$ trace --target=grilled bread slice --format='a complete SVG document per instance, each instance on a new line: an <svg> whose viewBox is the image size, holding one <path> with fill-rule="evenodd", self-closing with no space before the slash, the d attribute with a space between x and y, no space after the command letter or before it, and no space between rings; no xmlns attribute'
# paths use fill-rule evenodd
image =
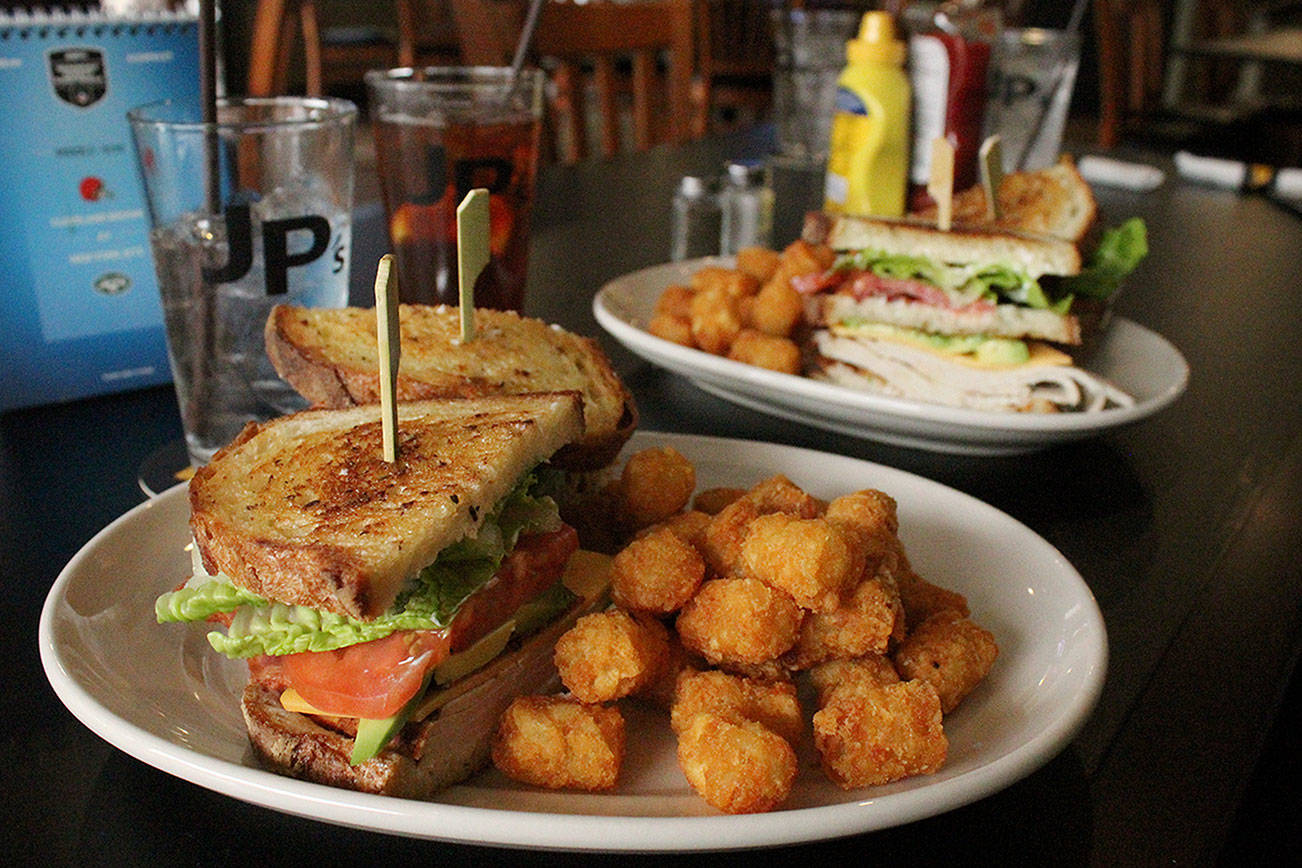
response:
<svg viewBox="0 0 1302 868"><path fill-rule="evenodd" d="M632 398L596 342L512 312L476 310L477 339L461 343L459 309L445 306L400 305L401 356L396 392L398 400L578 389L582 394L586 433L580 441L565 448L555 462L575 471L597 469L609 464L636 427L637 412ZM278 373L313 404L330 407L375 403L380 399L375 313L364 308L319 309L279 306L272 310L266 325L266 349Z"/></svg>
<svg viewBox="0 0 1302 868"><path fill-rule="evenodd" d="M1097 226L1098 208L1091 187L1080 174L1070 156L1064 155L1057 164L1043 169L1011 173L1003 177L997 192L1000 216L993 224L987 220L985 189L977 185L954 195L953 220L961 225L988 226L1026 233L1050 236L1081 245ZM935 205L916 213L919 218L934 222L936 217Z"/></svg>
<svg viewBox="0 0 1302 868"><path fill-rule="evenodd" d="M191 529L205 569L267 598L367 620L387 611L405 582L448 545L477 532L485 517L533 466L583 436L582 404L576 391L401 403L398 414L399 461L384 462L379 407L310 410L246 427L236 439L196 472L190 483Z"/></svg>
<svg viewBox="0 0 1302 868"><path fill-rule="evenodd" d="M984 227L961 226L945 231L919 220L890 220L841 214L833 221L826 242L836 251L880 250L906 253L944 263L1004 262L1024 268L1033 278L1048 275L1070 276L1080 272L1081 256L1076 245L1054 237L1032 235Z"/></svg>

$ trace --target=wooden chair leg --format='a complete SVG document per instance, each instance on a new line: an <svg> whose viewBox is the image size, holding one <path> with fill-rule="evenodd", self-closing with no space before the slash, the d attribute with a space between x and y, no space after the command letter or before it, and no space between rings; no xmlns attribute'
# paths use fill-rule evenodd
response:
<svg viewBox="0 0 1302 868"><path fill-rule="evenodd" d="M316 0L300 0L299 13L304 46L305 84L306 95L316 97L323 94L322 60L321 53L322 45Z"/></svg>

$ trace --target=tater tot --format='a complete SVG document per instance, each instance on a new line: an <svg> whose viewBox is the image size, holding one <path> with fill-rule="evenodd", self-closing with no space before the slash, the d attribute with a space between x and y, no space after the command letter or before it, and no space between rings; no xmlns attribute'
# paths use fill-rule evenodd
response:
<svg viewBox="0 0 1302 868"><path fill-rule="evenodd" d="M940 699L942 711L948 715L986 677L999 652L992 634L954 611L942 611L913 626L904 642L894 652L893 659L902 678L923 680L933 685Z"/></svg>
<svg viewBox="0 0 1302 868"><path fill-rule="evenodd" d="M502 716L491 746L493 764L510 778L529 784L553 789L608 790L617 782L625 751L625 724L617 708L586 704L563 697L526 696L515 699Z"/></svg>
<svg viewBox="0 0 1302 868"><path fill-rule="evenodd" d="M663 615L676 611L693 596L705 576L705 562L698 550L668 527L661 528L634 540L614 557L611 572L612 601L623 608Z"/></svg>
<svg viewBox="0 0 1302 868"><path fill-rule="evenodd" d="M621 472L620 485L625 516L638 529L668 518L683 509L690 500L696 484L695 470L691 462L670 446L643 450L631 456Z"/></svg>
<svg viewBox="0 0 1302 868"><path fill-rule="evenodd" d="M793 375L800 375L802 367L802 356L799 346L786 337L775 337L754 329L742 329L731 342L726 356L732 360L778 372Z"/></svg>
<svg viewBox="0 0 1302 868"><path fill-rule="evenodd" d="M935 614L948 611L965 617L970 614L967 600L962 594L933 584L923 579L911 570L906 567L896 571L895 574L907 622L911 625L921 623Z"/></svg>
<svg viewBox="0 0 1302 868"><path fill-rule="evenodd" d="M856 658L838 659L826 661L809 670L809 679L816 692L818 705L822 707L829 703L836 692L842 691L857 692L869 687L874 688L899 682L900 678L890 659L883 654L870 654Z"/></svg>
<svg viewBox="0 0 1302 868"><path fill-rule="evenodd" d="M835 258L835 254L828 246L811 244L799 238L786 247L781 254L779 267L786 271L789 277L825 270L831 266Z"/></svg>
<svg viewBox="0 0 1302 868"><path fill-rule="evenodd" d="M670 285L661 294L654 309L654 313L686 319L690 317L690 305L694 292L690 287L682 285Z"/></svg>
<svg viewBox="0 0 1302 868"><path fill-rule="evenodd" d="M927 682L913 681L864 688L858 691L835 691L828 703L813 715L814 740L825 772L833 782L845 789L880 785L915 775L936 772L945 762L948 745L943 729L940 703L933 688Z"/></svg>
<svg viewBox="0 0 1302 868"><path fill-rule="evenodd" d="M668 644L668 653L665 664L655 678L638 689L633 696L646 700L666 711L671 710L676 696L679 682L694 673L702 670L705 665L701 659L691 654L680 642L675 632L667 630Z"/></svg>
<svg viewBox="0 0 1302 868"><path fill-rule="evenodd" d="M776 337L791 338L804 320L804 302L802 297L790 284L789 279L780 279L766 281L756 295L745 321L758 331Z"/></svg>
<svg viewBox="0 0 1302 868"><path fill-rule="evenodd" d="M647 328L648 332L655 336L682 346L696 348L696 342L693 335L690 317L667 314L655 314L649 322Z"/></svg>
<svg viewBox="0 0 1302 868"><path fill-rule="evenodd" d="M680 766L690 785L708 804L725 813L736 814L769 811L780 805L790 794L797 771L796 752L785 739L758 723L751 721L732 722L721 716L705 712L696 715L686 730L679 734L677 753Z"/></svg>
<svg viewBox="0 0 1302 868"><path fill-rule="evenodd" d="M779 512L806 519L818 517L824 512L827 505L806 492L784 475L776 474L752 486L746 493L746 498L756 504L760 513L772 513Z"/></svg>
<svg viewBox="0 0 1302 868"><path fill-rule="evenodd" d="M742 544L741 557L748 573L768 584L786 591L802 608L817 612L830 613L840 606L842 593L863 574L864 558L852 544L853 538L823 518L801 519L781 512L756 517L750 524Z"/></svg>
<svg viewBox="0 0 1302 868"><path fill-rule="evenodd" d="M780 254L776 251L761 246L751 246L740 249L736 255L736 268L750 275L761 283L768 281L779 264Z"/></svg>
<svg viewBox="0 0 1302 868"><path fill-rule="evenodd" d="M721 291L734 298L742 298L752 296L759 291L760 281L753 276L741 270L716 266L706 266L696 271L691 278L692 287L697 293Z"/></svg>
<svg viewBox="0 0 1302 868"><path fill-rule="evenodd" d="M886 652L894 635L897 619L903 619L903 608L893 581L886 574L862 579L832 612L812 612L803 622L797 643L785 659L794 669L804 669L826 660L857 657L870 653L882 654Z"/></svg>
<svg viewBox="0 0 1302 868"><path fill-rule="evenodd" d="M681 539L699 550L706 528L711 520L711 516L696 509L692 509L685 512L678 513L667 518L663 521L645 528L638 532L637 537L645 536L662 529L668 529Z"/></svg>
<svg viewBox="0 0 1302 868"><path fill-rule="evenodd" d="M679 636L684 646L714 664L729 661L752 664L774 660L794 646L804 613L788 594L757 579L745 578L728 578L707 580L682 609L676 621Z"/></svg>
<svg viewBox="0 0 1302 868"><path fill-rule="evenodd" d="M743 326L738 298L730 295L721 288L696 292L692 300L689 318L694 342L701 350L718 355L726 354L732 342L740 332Z"/></svg>
<svg viewBox="0 0 1302 868"><path fill-rule="evenodd" d="M754 720L796 745L803 736L804 722L794 682L789 680L767 681L748 678L716 670L692 672L679 679L671 711L671 725L675 732L683 732L696 714L708 711L731 720Z"/></svg>
<svg viewBox="0 0 1302 868"><path fill-rule="evenodd" d="M824 518L858 537L858 546L863 550L866 560L866 570L874 573L883 561L898 545L898 524L896 503L890 496L873 489L867 489L835 498L829 503Z"/></svg>
<svg viewBox="0 0 1302 868"><path fill-rule="evenodd" d="M746 493L746 489L734 487L715 487L699 491L693 501L694 509L713 516Z"/></svg>
<svg viewBox="0 0 1302 868"><path fill-rule="evenodd" d="M589 703L610 702L627 696L645 687L656 679L668 665L669 641L665 627L650 617L637 617L618 608L583 616L557 640L554 651L554 661L562 683L579 700Z"/></svg>
<svg viewBox="0 0 1302 868"><path fill-rule="evenodd" d="M741 558L741 547L750 522L761 513L758 507L750 498L742 497L729 504L716 514L706 528L700 548L713 575L723 577L740 573L745 568Z"/></svg>

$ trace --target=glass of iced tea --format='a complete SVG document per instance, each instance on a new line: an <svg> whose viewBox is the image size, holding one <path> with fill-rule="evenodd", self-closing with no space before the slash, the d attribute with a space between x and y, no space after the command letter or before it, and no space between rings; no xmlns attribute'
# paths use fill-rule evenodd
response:
<svg viewBox="0 0 1302 868"><path fill-rule="evenodd" d="M399 295L403 302L458 304L456 209L468 190L485 187L490 193L490 260L475 284L474 299L477 307L519 311L523 307L531 213L537 167L545 75L541 70L488 67L435 67L370 71L366 77L377 152L378 173L398 272Z"/></svg>

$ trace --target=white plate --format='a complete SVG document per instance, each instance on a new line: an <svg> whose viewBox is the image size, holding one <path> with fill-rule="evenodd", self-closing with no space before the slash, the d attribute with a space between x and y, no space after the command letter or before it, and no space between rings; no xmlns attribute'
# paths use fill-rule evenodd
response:
<svg viewBox="0 0 1302 868"><path fill-rule="evenodd" d="M628 755L620 785L612 795L548 792L519 785L490 770L425 802L361 794L281 777L258 769L248 748L237 702L247 671L209 650L202 626L156 625L153 598L188 574L186 493L181 485L133 509L93 538L63 570L46 600L40 626L40 651L47 676L62 701L79 719L111 744L150 765L210 789L269 808L343 825L424 838L484 844L583 850L660 851L714 850L787 844L869 831L935 815L991 794L1030 773L1057 754L1077 732L1098 699L1106 666L1106 633L1094 599L1079 575L1051 545L1005 514L973 498L917 476L846 457L772 444L638 432L629 449L669 444L696 462L699 486L746 485L779 471L821 498L871 486L897 497L902 537L921 575L967 594L975 619L993 632L1002 650L990 675L944 723L951 744L948 762L938 773L868 790L845 792L826 781L806 746L796 790L784 809L766 815L724 816L707 807L690 789L678 768L666 718L650 711L629 717Z"/></svg>
<svg viewBox="0 0 1302 868"><path fill-rule="evenodd" d="M1160 335L1124 318L1115 317L1087 368L1117 385L1135 398L1134 406L1091 413L1032 414L1004 413L954 408L856 391L846 387L766 370L663 340L644 330L662 290L673 283L687 283L690 275L706 264L732 264L731 258L708 258L659 265L623 276L605 285L594 298L594 315L602 327L634 353L650 362L687 377L702 389L721 398L772 415L852 436L934 451L984 455L1020 453L1045 448L1056 443L1087 438L1104 431L1141 420L1169 405L1184 391L1190 372L1181 353Z"/></svg>

